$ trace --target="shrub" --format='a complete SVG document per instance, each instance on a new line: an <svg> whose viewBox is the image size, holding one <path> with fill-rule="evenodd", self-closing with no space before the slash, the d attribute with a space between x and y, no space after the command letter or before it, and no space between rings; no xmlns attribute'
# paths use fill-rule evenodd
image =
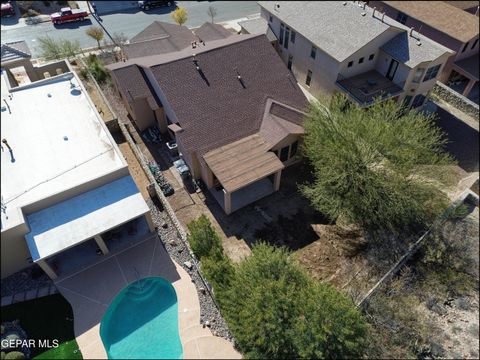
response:
<svg viewBox="0 0 480 360"><path fill-rule="evenodd" d="M349 299L329 285L315 282L300 267L285 249L272 247L265 244L257 244L252 250L252 255L246 259L237 267L229 288L218 296L222 307L222 311L241 349L247 358L334 358L357 357L362 354L367 332L367 328L362 317Z"/></svg>
<svg viewBox="0 0 480 360"><path fill-rule="evenodd" d="M109 74L105 67L101 64L97 62L93 62L89 67L89 69L93 76L96 80L97 82L102 83L106 81L109 77Z"/></svg>
<svg viewBox="0 0 480 360"><path fill-rule="evenodd" d="M201 269L203 274L215 290L216 293L220 294L227 290L230 286L235 273L235 269L230 259L226 256L222 256L220 259L211 257L202 257ZM217 300L221 301L221 295L219 299L218 297Z"/></svg>
<svg viewBox="0 0 480 360"><path fill-rule="evenodd" d="M202 258L207 257L221 258L223 254L223 250L220 238L212 226L209 219L205 215L201 215L198 219L191 222L187 225L189 232L187 239L193 252L198 259L202 260Z"/></svg>
<svg viewBox="0 0 480 360"><path fill-rule="evenodd" d="M25 359L25 355L21 352L17 351L12 351L8 353L7 353L5 357L5 359Z"/></svg>

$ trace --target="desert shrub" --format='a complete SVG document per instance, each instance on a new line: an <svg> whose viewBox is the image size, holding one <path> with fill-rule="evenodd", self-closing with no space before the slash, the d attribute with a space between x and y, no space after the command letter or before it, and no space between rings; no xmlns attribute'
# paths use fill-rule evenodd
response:
<svg viewBox="0 0 480 360"><path fill-rule="evenodd" d="M215 257L207 257L202 257L201 268L202 272L210 284L215 290L215 293L220 293L220 294L230 287L232 279L234 275L235 269L230 259L226 256L222 256L221 258ZM220 299L217 300L221 301Z"/></svg>
<svg viewBox="0 0 480 360"><path fill-rule="evenodd" d="M367 335L367 327L361 315L355 308L350 299L329 285L317 282L310 278L284 248L276 248L260 242L253 247L251 256L242 261L236 268L228 289L217 296L222 307L222 311L242 351L247 358L337 358L358 357L362 354Z"/></svg>
<svg viewBox="0 0 480 360"><path fill-rule="evenodd" d="M207 257L221 258L223 254L223 250L220 238L212 226L209 219L205 215L201 215L198 219L191 222L187 225L189 232L187 239L193 252L198 259L202 260L202 258Z"/></svg>

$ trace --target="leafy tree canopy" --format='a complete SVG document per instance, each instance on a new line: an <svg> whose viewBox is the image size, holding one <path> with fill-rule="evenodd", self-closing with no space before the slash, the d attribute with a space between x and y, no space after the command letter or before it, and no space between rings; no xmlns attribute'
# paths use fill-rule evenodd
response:
<svg viewBox="0 0 480 360"><path fill-rule="evenodd" d="M377 102L365 110L354 105L343 95L336 95L327 101L325 107L321 104L312 105L305 120L305 133L304 151L314 168L315 181L302 187L303 192L317 210L334 219L340 217L371 230L403 231L413 226L426 225L448 205L447 196L439 190L451 181L446 165L452 165L455 161L443 150L446 140L440 129L435 126L433 117L413 110L409 111L393 101Z"/></svg>

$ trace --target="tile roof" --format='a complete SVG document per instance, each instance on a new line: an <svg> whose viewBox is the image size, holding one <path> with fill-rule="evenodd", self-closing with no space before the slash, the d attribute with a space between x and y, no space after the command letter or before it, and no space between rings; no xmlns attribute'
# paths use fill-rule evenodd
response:
<svg viewBox="0 0 480 360"><path fill-rule="evenodd" d="M18 60L20 59L31 58L31 53L29 48L25 41L16 41L18 42L13 42L1 44L1 63L5 63Z"/></svg>
<svg viewBox="0 0 480 360"><path fill-rule="evenodd" d="M439 44L434 42L426 37L415 32L413 32L413 36L410 36L408 32L404 31L391 39L382 46L381 49L397 60L411 68L414 68L422 62L433 61L447 52L453 53L448 48L444 47Z"/></svg>
<svg viewBox="0 0 480 360"><path fill-rule="evenodd" d="M162 54L180 50L190 46L192 41L197 39L190 29L184 26L180 26L176 24L171 24L163 22L155 21L130 40L129 44L124 45L124 50L128 58L136 58L145 56Z"/></svg>
<svg viewBox="0 0 480 360"><path fill-rule="evenodd" d="M308 39L318 47L340 62L344 60L391 27L371 16L372 9L367 6L365 10L350 1L344 4L340 1L281 1L277 2L269 1L259 1L258 4L277 17L283 22ZM277 3L280 7L278 11L274 9ZM361 16L362 12L366 12L366 16Z"/></svg>
<svg viewBox="0 0 480 360"><path fill-rule="evenodd" d="M453 1L443 1L448 4L464 10L475 8L479 6L479 1L464 1L457 0Z"/></svg>
<svg viewBox="0 0 480 360"><path fill-rule="evenodd" d="M214 24L207 22L201 26L193 31L196 36L200 39L204 41L210 41L222 39L235 35L235 34L231 32L221 25L217 24Z"/></svg>
<svg viewBox="0 0 480 360"><path fill-rule="evenodd" d="M283 62L265 36L239 35L229 44L222 40L211 42L209 46L222 45L202 52L197 51L195 58L202 72L197 71L191 56L151 67L152 72L162 91L174 112L183 131L177 135L187 151L196 153L200 156L211 150L258 132L263 118L267 99L272 99L298 109L304 109L308 102ZM241 77L242 83L237 79L237 70Z"/></svg>
<svg viewBox="0 0 480 360"><path fill-rule="evenodd" d="M412 17L462 42L466 42L479 35L479 21L478 17L462 10L462 9L442 1L382 1L387 5Z"/></svg>

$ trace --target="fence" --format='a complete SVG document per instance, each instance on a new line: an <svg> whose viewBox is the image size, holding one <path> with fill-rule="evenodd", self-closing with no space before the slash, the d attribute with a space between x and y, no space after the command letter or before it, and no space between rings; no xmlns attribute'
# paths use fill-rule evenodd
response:
<svg viewBox="0 0 480 360"><path fill-rule="evenodd" d="M440 225L446 221L445 215L454 208L463 203L470 197L474 199L474 201L478 207L478 196L470 190L466 190L457 200L453 201L447 209L434 223L409 249L377 283L372 287L356 306L361 309L366 303L379 289L383 285L395 276L403 266L415 253L420 247L428 236Z"/></svg>

